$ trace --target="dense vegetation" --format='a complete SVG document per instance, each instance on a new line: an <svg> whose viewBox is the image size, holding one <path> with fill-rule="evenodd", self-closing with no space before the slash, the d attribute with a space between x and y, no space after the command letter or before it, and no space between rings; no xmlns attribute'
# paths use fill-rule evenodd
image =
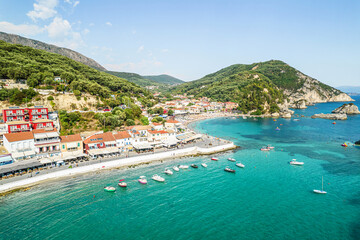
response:
<svg viewBox="0 0 360 240"><path fill-rule="evenodd" d="M161 83L159 84L174 85L183 83L185 82L181 80L171 76L164 74L160 75L153 75L143 76L144 78L149 79L156 82Z"/></svg>
<svg viewBox="0 0 360 240"><path fill-rule="evenodd" d="M27 79L27 84L31 87L38 87L42 85L51 86L67 86L72 90L78 90L82 92L88 92L93 95L97 95L106 98L115 93L130 96L148 96L148 93L138 86L123 79L114 76L104 72L99 71L80 63L58 54L55 54L25 46L7 43L0 40L0 77L14 79ZM54 76L60 76L64 81L63 85L54 81Z"/></svg>
<svg viewBox="0 0 360 240"><path fill-rule="evenodd" d="M182 84L171 89L172 93L192 95L196 97L209 97L213 100L218 101L231 101L239 103L239 110L246 112L253 110L257 113L271 112L275 112L279 111L278 104L283 102L284 99L283 90L295 91L302 87L304 83L303 79L299 78L298 71L281 61L275 60L265 62L250 64L251 65L239 64L233 65L206 76L198 80ZM336 91L331 87L316 81L317 85L326 90ZM263 108L267 105L267 109Z"/></svg>
<svg viewBox="0 0 360 240"><path fill-rule="evenodd" d="M121 72L109 71L105 71L108 73L115 76L125 79L130 82L134 83L142 87L151 86L161 86L161 84L157 82L146 78L141 76L141 75L134 73Z"/></svg>
<svg viewBox="0 0 360 240"><path fill-rule="evenodd" d="M13 88L15 89L7 89L4 88L0 89L0 101L8 101L12 104L17 105L21 105L22 103L26 103L30 101L31 99L37 95L37 92L32 89L33 88L18 90L20 89Z"/></svg>
<svg viewBox="0 0 360 240"><path fill-rule="evenodd" d="M119 129L126 125L134 125L137 123L144 125L149 125L149 120L145 116L141 115L142 111L138 106L134 104L130 104L130 107L123 109L119 107L115 107L111 112L100 113L88 112L68 112L63 110L59 111L59 115L61 127L61 135L73 134L85 131L92 131L96 130L111 131L115 129Z"/></svg>

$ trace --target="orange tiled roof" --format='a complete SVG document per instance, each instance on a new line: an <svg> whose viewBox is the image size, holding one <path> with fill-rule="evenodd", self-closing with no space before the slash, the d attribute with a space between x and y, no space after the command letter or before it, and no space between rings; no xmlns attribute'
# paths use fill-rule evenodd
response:
<svg viewBox="0 0 360 240"><path fill-rule="evenodd" d="M164 130L157 131L155 130L149 130L149 133L152 134L167 134L168 132Z"/></svg>
<svg viewBox="0 0 360 240"><path fill-rule="evenodd" d="M121 131L116 134L114 134L115 139L122 139L129 138L131 137L129 133L126 131Z"/></svg>
<svg viewBox="0 0 360 240"><path fill-rule="evenodd" d="M57 132L57 129L55 128L49 129L44 128L40 129L35 129L31 132L35 133L33 134L40 133L55 132Z"/></svg>
<svg viewBox="0 0 360 240"><path fill-rule="evenodd" d="M21 132L19 133L10 133L4 134L4 136L8 141L9 142L13 142L27 140L32 139L34 138L32 132Z"/></svg>
<svg viewBox="0 0 360 240"><path fill-rule="evenodd" d="M80 135L81 134L74 134L76 135L72 135L60 136L60 138L62 143L69 142L77 142L82 141L82 139Z"/></svg>
<svg viewBox="0 0 360 240"><path fill-rule="evenodd" d="M115 139L112 133L111 132L107 132L105 133L92 135L92 136L84 140L84 144L95 143L102 142L115 141Z"/></svg>
<svg viewBox="0 0 360 240"><path fill-rule="evenodd" d="M172 120L170 119L165 122L170 123L178 123L180 122L176 120Z"/></svg>

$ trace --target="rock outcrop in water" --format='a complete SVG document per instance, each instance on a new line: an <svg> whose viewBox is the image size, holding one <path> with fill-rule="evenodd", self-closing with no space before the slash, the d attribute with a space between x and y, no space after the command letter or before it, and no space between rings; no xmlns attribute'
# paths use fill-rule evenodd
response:
<svg viewBox="0 0 360 240"><path fill-rule="evenodd" d="M357 142L356 140L355 145L359 145L360 147L360 140L358 141Z"/></svg>
<svg viewBox="0 0 360 240"><path fill-rule="evenodd" d="M311 118L315 119L316 118L328 119L335 120L347 120L347 115L345 114L335 113L337 114L325 114L321 113L319 114L314 114Z"/></svg>
<svg viewBox="0 0 360 240"><path fill-rule="evenodd" d="M37 49L44 50L48 52L59 54L67 57L74 60L101 71L106 71L106 69L94 60L83 55L77 52L70 49L59 47L54 45L31 39L30 39L17 35L0 32L0 40L13 44L18 44L31 47Z"/></svg>
<svg viewBox="0 0 360 240"><path fill-rule="evenodd" d="M360 114L360 112L357 106L352 103L348 104L344 104L341 106L332 111L332 113L336 113L351 114L349 115L356 114Z"/></svg>

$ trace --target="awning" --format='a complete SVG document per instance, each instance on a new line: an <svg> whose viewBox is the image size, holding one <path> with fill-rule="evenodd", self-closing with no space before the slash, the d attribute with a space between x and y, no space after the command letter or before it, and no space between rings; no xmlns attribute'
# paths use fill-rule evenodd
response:
<svg viewBox="0 0 360 240"><path fill-rule="evenodd" d="M27 156L35 155L36 154L34 150L30 150L28 151L24 151L24 155Z"/></svg>
<svg viewBox="0 0 360 240"><path fill-rule="evenodd" d="M47 158L44 158L39 160L41 162L39 163L46 164L53 162L51 160Z"/></svg>
<svg viewBox="0 0 360 240"><path fill-rule="evenodd" d="M14 163L1 166L0 167L0 174L4 174L14 172L21 170L27 170L28 168L32 168L41 166L43 165L42 163L38 161L31 160L29 161L25 160L23 161L19 161Z"/></svg>
<svg viewBox="0 0 360 240"><path fill-rule="evenodd" d="M140 142L142 143L133 144L133 147L138 150L152 149L153 148L150 143L146 142Z"/></svg>
<svg viewBox="0 0 360 240"><path fill-rule="evenodd" d="M12 157L15 158L20 158L24 157L24 153L22 152L14 152L16 153L12 153Z"/></svg>
<svg viewBox="0 0 360 240"><path fill-rule="evenodd" d="M64 161L63 160L59 160L55 162L58 164L64 163Z"/></svg>
<svg viewBox="0 0 360 240"><path fill-rule="evenodd" d="M47 134L45 133L38 133L34 134L34 136L35 139L42 138L47 138Z"/></svg>
<svg viewBox="0 0 360 240"><path fill-rule="evenodd" d="M57 137L60 135L56 132L49 132L45 134L48 135L46 136L50 138L51 137Z"/></svg>

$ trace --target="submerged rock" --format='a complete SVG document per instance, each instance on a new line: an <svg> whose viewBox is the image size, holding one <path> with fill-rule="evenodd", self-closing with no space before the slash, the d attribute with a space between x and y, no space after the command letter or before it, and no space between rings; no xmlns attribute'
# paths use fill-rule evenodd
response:
<svg viewBox="0 0 360 240"><path fill-rule="evenodd" d="M336 113L353 114L360 114L360 112L357 106L352 103L348 104L344 104L341 106L332 111L332 113Z"/></svg>
<svg viewBox="0 0 360 240"><path fill-rule="evenodd" d="M347 120L347 115L345 114L335 113L337 114L325 114L321 113L319 114L314 114L311 118L315 119L316 118L328 119L335 120Z"/></svg>

